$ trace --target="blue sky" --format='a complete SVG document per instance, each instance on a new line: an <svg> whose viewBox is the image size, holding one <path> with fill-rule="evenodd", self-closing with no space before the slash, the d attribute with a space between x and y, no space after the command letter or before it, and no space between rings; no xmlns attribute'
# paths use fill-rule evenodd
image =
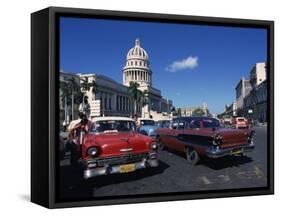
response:
<svg viewBox="0 0 281 216"><path fill-rule="evenodd" d="M267 37L265 29L211 26L157 23L78 18L61 18L60 23L60 69L66 72L81 73L94 73L106 75L121 83L122 79L122 69L125 63L127 51L134 46L136 38L140 38L142 46L148 53L153 74L153 86L160 89L163 97L171 99L176 107L198 106L206 102L211 112L223 112L225 104L231 103L235 98L235 87L241 77L248 77L251 68L257 62L263 62L267 60Z"/></svg>

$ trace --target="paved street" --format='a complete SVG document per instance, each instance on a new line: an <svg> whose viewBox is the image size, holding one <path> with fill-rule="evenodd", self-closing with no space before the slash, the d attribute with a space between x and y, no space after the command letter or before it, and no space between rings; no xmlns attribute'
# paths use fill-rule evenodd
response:
<svg viewBox="0 0 281 216"><path fill-rule="evenodd" d="M110 196L158 193L171 192L194 191L216 189L222 189L245 188L266 186L267 182L267 170L266 166L267 156L266 150L267 138L267 127L255 127L256 134L255 141L256 147L254 151L243 157L237 156L231 156L215 160L205 159L199 164L195 166L188 165L183 154L181 154L165 150L161 152L159 156L160 162L160 166L155 169L148 169L126 174L120 174L105 176L101 176L86 182L82 179L82 168L78 167L74 169L68 165L68 159L61 162L61 178L60 180L61 198L85 198Z"/></svg>

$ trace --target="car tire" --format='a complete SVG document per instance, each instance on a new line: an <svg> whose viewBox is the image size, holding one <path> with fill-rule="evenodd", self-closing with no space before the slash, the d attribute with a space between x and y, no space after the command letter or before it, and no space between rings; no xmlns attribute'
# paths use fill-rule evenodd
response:
<svg viewBox="0 0 281 216"><path fill-rule="evenodd" d="M191 148L186 148L186 158L188 163L192 165L196 165L200 159L199 155L195 149Z"/></svg>

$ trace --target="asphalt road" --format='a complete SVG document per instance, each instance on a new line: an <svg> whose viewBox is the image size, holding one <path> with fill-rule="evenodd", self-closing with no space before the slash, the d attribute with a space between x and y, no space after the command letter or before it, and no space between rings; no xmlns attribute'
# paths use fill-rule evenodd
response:
<svg viewBox="0 0 281 216"><path fill-rule="evenodd" d="M247 188L256 187L262 187L267 185L267 154L266 150L267 140L267 127L255 127L256 134L254 139L256 146L255 150L245 156L229 156L218 159L205 159L195 166L188 165L183 154L178 153L167 150L161 151L159 155L160 164L158 168L141 170L135 172L124 174L117 174L105 176L100 176L87 181L83 180L82 175L82 167L78 167L74 168L68 165L69 163L68 159L61 162L60 173L60 197L63 199L87 199L95 197L113 196L158 193L176 192L221 189Z"/></svg>

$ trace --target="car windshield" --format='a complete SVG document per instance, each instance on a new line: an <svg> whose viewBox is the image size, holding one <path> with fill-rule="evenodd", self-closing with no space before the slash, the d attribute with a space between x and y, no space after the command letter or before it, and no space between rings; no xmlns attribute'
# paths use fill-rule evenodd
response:
<svg viewBox="0 0 281 216"><path fill-rule="evenodd" d="M238 121L241 122L245 121L246 120L242 118L238 118Z"/></svg>
<svg viewBox="0 0 281 216"><path fill-rule="evenodd" d="M95 133L103 133L120 132L124 132L135 131L136 129L136 127L135 122L131 121L121 120L102 120L94 123L91 128L90 132Z"/></svg>
<svg viewBox="0 0 281 216"><path fill-rule="evenodd" d="M170 121L160 121L159 123L158 121L158 126L164 128L168 128L170 125Z"/></svg>
<svg viewBox="0 0 281 216"><path fill-rule="evenodd" d="M140 121L142 126L147 125L153 125L156 123L152 120L142 120Z"/></svg>
<svg viewBox="0 0 281 216"><path fill-rule="evenodd" d="M203 127L204 128L209 128L220 127L220 122L218 120L214 119L204 119L203 121L202 119Z"/></svg>

